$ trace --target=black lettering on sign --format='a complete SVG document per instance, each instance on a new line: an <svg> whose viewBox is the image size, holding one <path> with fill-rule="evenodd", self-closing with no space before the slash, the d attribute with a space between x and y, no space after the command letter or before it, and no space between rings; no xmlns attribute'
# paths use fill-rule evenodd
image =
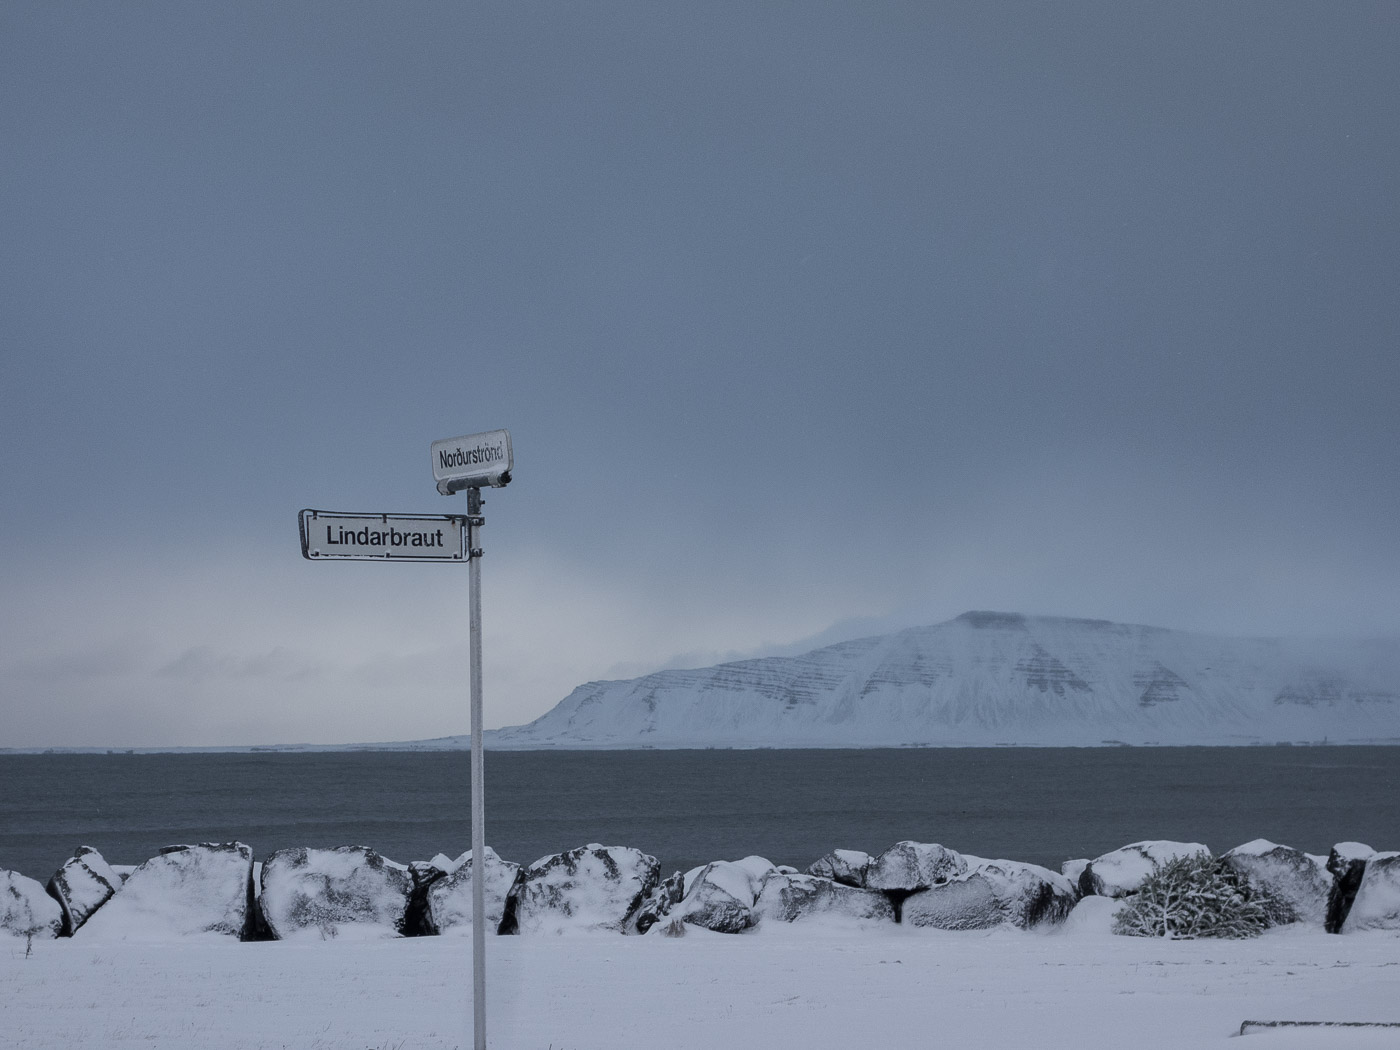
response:
<svg viewBox="0 0 1400 1050"><path fill-rule="evenodd" d="M469 466L488 465L504 461L506 457L503 443L493 445L479 445L465 449L460 446L450 450L440 449L438 453L440 469L445 470Z"/></svg>
<svg viewBox="0 0 1400 1050"><path fill-rule="evenodd" d="M367 526L357 531L340 526L326 525L326 542L327 546L344 545L375 547L386 547L445 548L444 531L441 527L433 531L400 531L395 527L390 527L387 531L372 529Z"/></svg>

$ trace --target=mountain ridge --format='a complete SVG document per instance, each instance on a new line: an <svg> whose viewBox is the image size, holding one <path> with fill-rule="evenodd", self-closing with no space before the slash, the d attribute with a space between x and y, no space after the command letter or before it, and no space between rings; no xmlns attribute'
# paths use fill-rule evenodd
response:
<svg viewBox="0 0 1400 1050"><path fill-rule="evenodd" d="M972 610L943 623L835 642L795 655L755 657L698 668L660 670L640 677L585 682L534 722L485 732L485 746L493 750L571 749L802 748L1175 745L1360 744L1400 745L1400 638L1333 639L1235 638L1093 619ZM0 748L0 754L424 751L467 750L469 734L395 742L197 746Z"/></svg>
<svg viewBox="0 0 1400 1050"><path fill-rule="evenodd" d="M693 669L659 671L638 678L584 683L533 723L487 732L486 745L495 749L681 747L1094 746L1108 744L1236 744L1330 742L1400 743L1400 640L1338 641L1228 638L1101 620L973 610L944 623L836 643L795 656L761 657Z"/></svg>

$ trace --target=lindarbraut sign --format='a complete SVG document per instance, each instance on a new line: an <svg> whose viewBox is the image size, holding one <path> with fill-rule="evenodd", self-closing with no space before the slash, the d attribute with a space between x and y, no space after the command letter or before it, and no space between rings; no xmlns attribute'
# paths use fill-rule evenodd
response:
<svg viewBox="0 0 1400 1050"><path fill-rule="evenodd" d="M431 448L433 475L440 493L448 495L466 488L503 487L509 482L513 461L509 432L503 429L433 442Z"/></svg>
<svg viewBox="0 0 1400 1050"><path fill-rule="evenodd" d="M299 521L303 556L310 560L331 559L353 559L415 561L466 561L465 534L466 517L462 515L425 515L353 514L305 509L300 512Z"/></svg>

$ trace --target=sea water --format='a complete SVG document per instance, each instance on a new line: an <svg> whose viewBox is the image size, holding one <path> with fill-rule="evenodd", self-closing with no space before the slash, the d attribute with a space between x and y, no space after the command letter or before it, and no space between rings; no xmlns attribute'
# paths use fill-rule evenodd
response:
<svg viewBox="0 0 1400 1050"><path fill-rule="evenodd" d="M522 863L591 842L636 847L659 858L664 872L754 854L801 868L835 847L877 852L902 838L937 843L978 856L1029 861L1057 869L1065 859L1095 856L1141 838L1203 842L1217 853L1258 837L1323 854L1337 841L1358 840L1380 849L1400 849L1400 747L1234 747L1230 748L1074 748L487 752L486 759L486 842L505 858ZM112 863L136 865L169 844L240 840L261 857L283 847L364 844L401 863L469 849L469 756L464 752L337 752L325 753L103 754L0 755L0 866L44 881L80 844L94 846Z"/></svg>

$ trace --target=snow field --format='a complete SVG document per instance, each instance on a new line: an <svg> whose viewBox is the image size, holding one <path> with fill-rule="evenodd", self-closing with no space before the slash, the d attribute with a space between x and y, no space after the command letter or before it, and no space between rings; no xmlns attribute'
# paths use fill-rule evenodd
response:
<svg viewBox="0 0 1400 1050"><path fill-rule="evenodd" d="M1118 1050L1400 1047L1400 1029L1282 1030L1255 1032L1232 1044L1244 1019L1400 1021L1400 933L1375 931L1339 936L1299 927L1278 928L1252 940L1184 942L1110 936L1104 922L1080 922L1045 933L1003 929L957 932L891 927L857 930L780 925L736 937L688 927L685 937L621 937L611 933L493 938L488 942L488 1035L493 1050L678 1050L971 1047ZM0 1040L6 1047L171 1050L451 1050L470 1046L471 951L459 938L247 943L180 938L164 943L94 944L75 939L0 942Z"/></svg>

